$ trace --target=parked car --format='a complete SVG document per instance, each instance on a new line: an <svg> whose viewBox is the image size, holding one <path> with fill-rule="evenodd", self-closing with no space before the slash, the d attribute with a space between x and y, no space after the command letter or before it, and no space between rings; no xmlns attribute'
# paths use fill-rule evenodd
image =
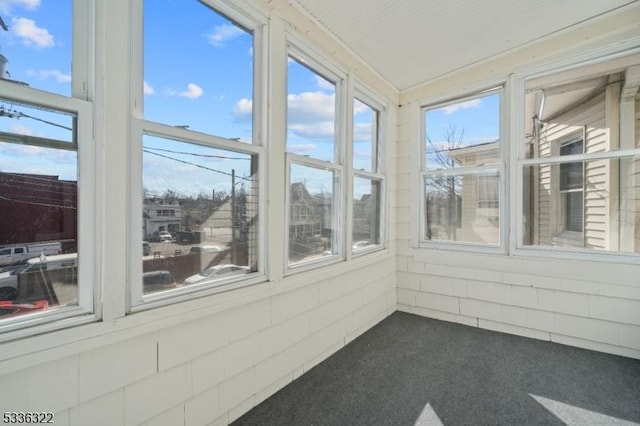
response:
<svg viewBox="0 0 640 426"><path fill-rule="evenodd" d="M197 245L190 248L191 253L214 253L222 251L222 248L218 246L214 245Z"/></svg>
<svg viewBox="0 0 640 426"><path fill-rule="evenodd" d="M0 266L9 265L16 263L26 262L27 260L44 255L48 256L61 254L62 250L62 246L61 242L39 242L33 243L15 244L10 246L0 247Z"/></svg>
<svg viewBox="0 0 640 426"><path fill-rule="evenodd" d="M169 242L173 240L173 239L172 235L168 232L164 231L160 231L162 232L159 232L158 237L159 241L164 242Z"/></svg>
<svg viewBox="0 0 640 426"><path fill-rule="evenodd" d="M242 266L231 264L220 264L208 268L198 274L193 275L184 280L184 284L187 285L194 284L206 280L216 279L236 275L247 274L251 269L247 266Z"/></svg>
<svg viewBox="0 0 640 426"><path fill-rule="evenodd" d="M16 297L18 288L18 275L36 272L38 276L42 275L43 278L48 277L51 272L57 270L77 268L77 253L69 253L67 254L54 255L48 256L42 255L38 257L30 259L25 263L11 268L3 268L3 272L0 272L0 300L11 300ZM43 275L40 271L44 271Z"/></svg>
<svg viewBox="0 0 640 426"><path fill-rule="evenodd" d="M172 274L168 271L164 270L160 270L156 271L151 271L143 273L143 290L145 293L169 289L176 287L177 284L175 279Z"/></svg>
<svg viewBox="0 0 640 426"><path fill-rule="evenodd" d="M362 240L354 243L352 247L353 249L357 249L369 246L372 244L367 240Z"/></svg>

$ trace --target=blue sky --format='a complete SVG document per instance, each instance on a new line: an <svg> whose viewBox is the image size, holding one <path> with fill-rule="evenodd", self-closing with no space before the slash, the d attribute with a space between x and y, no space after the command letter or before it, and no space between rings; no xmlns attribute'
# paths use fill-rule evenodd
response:
<svg viewBox="0 0 640 426"><path fill-rule="evenodd" d="M201 3L193 0L148 0L144 12L144 117L149 120L252 143L253 60L252 35ZM8 32L0 31L0 51L8 60L8 78L27 83L32 87L68 96L71 88L71 0L0 0L0 15L10 28ZM248 176L250 160L237 160L237 153L145 137L145 148L164 149L164 157L146 152L144 156L145 188L157 192L172 189L192 195L202 192L209 193L211 187L229 188L228 174L234 169L239 176ZM288 69L287 151L327 161L334 161L335 89L333 83L294 60L289 60ZM465 131L465 143L469 144L497 139L497 96L493 95L427 112L427 133L437 143L441 143L444 129L451 124ZM64 179L74 180L76 175L73 152L54 152L31 146L3 144L0 160L0 170L60 175ZM66 140L71 140L68 116L2 102L5 111L17 111L25 115L0 118L0 131ZM372 109L358 100L354 105L354 168L372 171ZM189 162L184 159L198 156L206 168L194 166L191 172L185 169ZM173 179L165 179L173 168L176 172ZM311 186L315 179L310 175L307 180ZM323 178L316 186L327 186Z"/></svg>
<svg viewBox="0 0 640 426"><path fill-rule="evenodd" d="M497 141L499 139L500 95L495 93L468 100L426 110L424 117L426 138L431 140L431 144L425 139L427 168L442 168L435 159L434 150L446 151L451 146L446 136L451 129L455 129L455 140L463 136L458 148Z"/></svg>

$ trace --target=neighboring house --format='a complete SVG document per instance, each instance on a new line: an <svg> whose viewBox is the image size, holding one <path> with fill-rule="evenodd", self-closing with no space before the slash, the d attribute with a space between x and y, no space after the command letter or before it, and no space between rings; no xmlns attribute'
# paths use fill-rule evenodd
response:
<svg viewBox="0 0 640 426"><path fill-rule="evenodd" d="M640 222L626 219L627 212L639 211L640 195L640 175L627 175L631 160L636 162L634 170L638 170L640 159L630 160L609 159L563 163L545 163L524 170L524 188L525 244L549 246L558 246L634 252L640 250ZM527 95L527 140L528 158L548 158L604 152L640 147L640 140L636 137L629 140L622 138L619 130L623 120L635 120L635 135L640 134L640 96L624 99L625 71L576 83L572 82L542 90L531 91ZM456 198L460 203L459 209L450 209L452 215L439 215L456 224L457 238L464 241L481 242L497 241L499 210L498 176L480 176L449 178L455 188ZM478 166L498 163L498 142L451 150L449 156L462 166ZM633 102L631 117L625 116L623 102ZM618 212L617 206L622 194L627 201ZM432 208L438 208L438 200L432 200Z"/></svg>
<svg viewBox="0 0 640 426"><path fill-rule="evenodd" d="M146 199L143 208L143 225L146 239L153 239L159 232L164 231L171 233L175 233L181 229L182 211L181 206L176 202L171 203L160 199Z"/></svg>
<svg viewBox="0 0 640 426"><path fill-rule="evenodd" d="M290 250L291 256L298 255L304 255L311 251L320 251L322 248L321 238L326 210L324 203L320 206L316 197L311 196L306 187L303 183L292 183L290 190L291 197L290 204L289 237Z"/></svg>

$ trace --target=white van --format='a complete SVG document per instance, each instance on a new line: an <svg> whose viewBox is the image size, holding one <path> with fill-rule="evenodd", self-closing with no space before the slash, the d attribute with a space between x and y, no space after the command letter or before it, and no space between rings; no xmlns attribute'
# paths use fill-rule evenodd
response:
<svg viewBox="0 0 640 426"><path fill-rule="evenodd" d="M18 281L19 275L41 270L49 272L57 270L77 268L77 253L66 254L47 256L42 256L34 258L28 260L26 264L17 266L0 273L0 300L9 300L16 297L18 290Z"/></svg>
<svg viewBox="0 0 640 426"><path fill-rule="evenodd" d="M48 256L53 255L59 255L62 250L62 244L59 242L40 242L34 243L14 244L10 246L6 246L0 247L0 266L12 265L12 264L24 262L32 258L38 257L42 255Z"/></svg>

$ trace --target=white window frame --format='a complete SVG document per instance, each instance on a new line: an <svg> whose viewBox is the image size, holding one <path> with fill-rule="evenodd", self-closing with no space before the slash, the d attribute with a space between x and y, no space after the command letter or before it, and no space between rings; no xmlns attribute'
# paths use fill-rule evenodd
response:
<svg viewBox="0 0 640 426"><path fill-rule="evenodd" d="M630 149L621 148L613 151L560 156L559 152L552 157L527 159L524 144L517 142L510 158L512 168L512 177L515 173L515 185L510 193L513 203L511 211L515 212L511 220L516 231L510 243L513 255L535 257L550 257L626 263L636 263L640 257L639 253L598 250L576 247L561 247L524 244L524 213L523 209L524 191L524 169L529 166L552 165L582 161L609 160L627 159L640 156L640 148ZM512 112L514 116L511 133L512 140L521 141L525 140L524 131L525 112L524 107L527 80L560 81L564 73L576 71L575 77L576 81L594 70L584 71L585 67L596 66L599 70L606 71L616 67L610 64L622 63L640 54L640 47L625 51L609 51L599 56L589 55L591 59L581 60L569 59L561 62L543 65L537 69L512 75L510 82L512 89Z"/></svg>
<svg viewBox="0 0 640 426"><path fill-rule="evenodd" d="M349 103L350 107L348 117L350 125L348 135L347 152L346 156L349 160L346 167L349 178L347 184L347 213L349 218L346 222L346 234L347 254L348 258L355 257L381 250L387 247L386 210L385 150L385 143L388 139L388 112L388 105L381 98L365 88L360 82L354 80L350 90ZM379 235L379 243L359 248L353 248L353 191L355 178L361 178L379 182L380 197L377 201L380 211L378 219ZM353 148L355 136L353 110L355 100L362 102L375 112L375 118L373 123L374 129L372 136L372 154L376 157L371 171L363 170L356 170L353 166Z"/></svg>
<svg viewBox="0 0 640 426"><path fill-rule="evenodd" d="M265 189L267 180L265 147L266 127L265 107L267 85L266 76L267 17L256 8L228 0L200 0L203 4L253 33L253 132L251 145L236 140L143 119L143 51L144 47L143 32L143 0L136 0L132 9L132 22L141 24L131 26L136 30L132 32L133 52L140 52L132 58L132 111L130 152L132 168L130 179L130 212L129 259L129 284L126 312L134 312L171 304L203 296L227 291L265 281L265 224L267 220ZM214 282L182 287L166 291L144 295L142 281L142 216L143 204L141 199L143 186L142 160L144 135L154 136L186 143L190 143L258 157L258 222L257 271L249 274L218 280Z"/></svg>
<svg viewBox="0 0 640 426"><path fill-rule="evenodd" d="M421 102L418 107L420 124L419 145L419 171L418 175L419 185L418 227L419 234L417 239L418 247L433 249L453 250L506 254L509 237L509 224L507 190L506 180L507 170L506 166L509 153L506 128L508 122L506 112L507 94L507 87L503 80L494 84L487 84L477 90L444 99L435 100L431 102ZM426 238L427 231L426 214L426 179L431 177L464 176L471 175L475 176L497 173L499 177L499 213L500 221L499 232L500 236L497 244L486 244L462 241L430 240ZM462 167L453 169L429 170L426 166L426 134L425 117L427 111L466 101L488 96L493 94L498 94L500 98L499 119L499 134L498 139L499 159L497 164L486 166Z"/></svg>
<svg viewBox="0 0 640 426"><path fill-rule="evenodd" d="M305 66L318 75L335 84L334 151L333 161L327 161L287 152L285 142L285 161L286 167L285 190L285 225L283 266L285 276L315 268L321 265L333 264L345 259L345 228L346 216L344 198L347 191L347 183L345 177L346 138L347 106L347 73L329 61L312 47L288 31L286 37L286 59L292 58ZM304 260L291 264L289 260L289 233L291 205L290 184L290 172L292 163L334 172L333 219L336 226L336 231L332 239L332 255L328 255L318 259ZM286 88L288 96L288 75Z"/></svg>
<svg viewBox="0 0 640 426"><path fill-rule="evenodd" d="M95 321L101 317L100 290L98 283L97 251L102 237L94 235L98 222L98 197L101 178L98 154L94 141L94 106L92 100L94 90L92 74L93 66L92 47L95 41L95 7L94 0L74 0L72 17L73 35L71 96L65 96L18 84L0 79L0 91L2 97L42 107L53 111L68 112L77 116L76 144L78 175L77 205L78 265L78 306L62 307L0 320L0 342L3 342Z"/></svg>

